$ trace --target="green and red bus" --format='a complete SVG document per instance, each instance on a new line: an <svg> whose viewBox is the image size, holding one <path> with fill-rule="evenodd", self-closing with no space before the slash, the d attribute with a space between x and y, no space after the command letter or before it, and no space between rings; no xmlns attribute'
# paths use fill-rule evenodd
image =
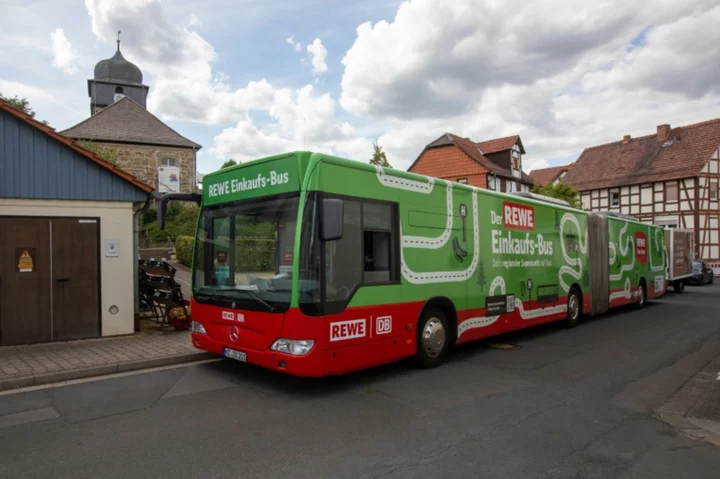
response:
<svg viewBox="0 0 720 479"><path fill-rule="evenodd" d="M170 194L161 198L158 217L162 228L167 201L192 200L201 204L192 267L192 343L199 349L293 375L311 377L340 374L412 357L423 367L440 365L454 345L554 321L575 325L582 316L602 314L610 308L630 304L639 306L666 293L666 256L663 229L619 215L591 213L571 208L564 202L528 193L502 193L312 152L295 152L239 164L204 176L201 194Z"/></svg>

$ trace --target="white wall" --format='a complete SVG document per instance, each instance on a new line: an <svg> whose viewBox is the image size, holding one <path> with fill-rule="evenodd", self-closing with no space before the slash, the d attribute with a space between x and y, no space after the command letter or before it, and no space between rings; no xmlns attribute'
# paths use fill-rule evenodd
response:
<svg viewBox="0 0 720 479"><path fill-rule="evenodd" d="M132 203L126 202L53 201L43 200L9 199L3 197L0 201L0 216L25 216L100 217L100 242L99 249L101 257L100 265L101 285L102 336L107 336L134 333L134 271L137 261L133 254L133 216ZM119 257L105 257L105 239L119 239ZM113 304L119 308L119 312L113 315L108 312Z"/></svg>

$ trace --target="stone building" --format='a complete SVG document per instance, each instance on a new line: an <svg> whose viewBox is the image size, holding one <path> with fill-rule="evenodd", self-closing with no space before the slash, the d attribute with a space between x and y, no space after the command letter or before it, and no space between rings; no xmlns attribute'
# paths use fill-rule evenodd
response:
<svg viewBox="0 0 720 479"><path fill-rule="evenodd" d="M157 192L191 192L197 190L197 152L201 146L177 133L146 109L146 101L149 87L143 84L143 76L141 70L122 56L118 40L118 49L112 57L98 62L94 71L94 78L88 80L88 91L92 116L80 123L59 133L73 139L90 142L98 150L109 152L118 167L154 187Z"/></svg>

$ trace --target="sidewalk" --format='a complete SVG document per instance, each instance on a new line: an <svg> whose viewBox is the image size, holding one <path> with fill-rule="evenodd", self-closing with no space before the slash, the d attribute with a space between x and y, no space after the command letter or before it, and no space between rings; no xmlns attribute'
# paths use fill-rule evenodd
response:
<svg viewBox="0 0 720 479"><path fill-rule="evenodd" d="M184 363L211 358L211 354L193 348L188 331L167 330L160 332L156 325L152 325L131 336L72 341L22 346L12 346L0 347L0 391L71 380L168 365Z"/></svg>
<svg viewBox="0 0 720 479"><path fill-rule="evenodd" d="M693 377L681 388L661 407L656 412L657 416L683 433L692 437L703 439L720 447L720 355L718 355Z"/></svg>

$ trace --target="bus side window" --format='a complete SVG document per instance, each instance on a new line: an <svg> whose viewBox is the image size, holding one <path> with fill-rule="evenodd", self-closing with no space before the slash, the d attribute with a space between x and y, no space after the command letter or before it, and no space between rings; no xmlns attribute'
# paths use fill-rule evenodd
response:
<svg viewBox="0 0 720 479"><path fill-rule="evenodd" d="M363 244L364 284L388 283L393 279L392 270L393 260L393 208L391 204L363 202Z"/></svg>

